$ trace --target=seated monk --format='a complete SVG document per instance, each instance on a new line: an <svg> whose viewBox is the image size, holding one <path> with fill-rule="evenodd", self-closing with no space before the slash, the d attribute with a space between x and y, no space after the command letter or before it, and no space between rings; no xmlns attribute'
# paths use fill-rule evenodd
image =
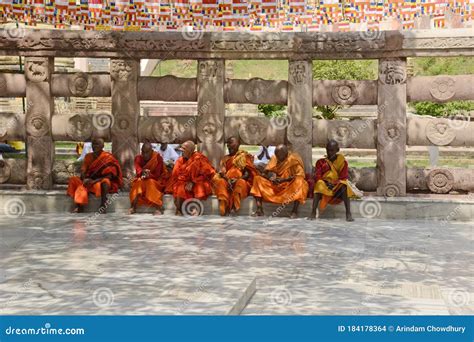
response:
<svg viewBox="0 0 474 342"><path fill-rule="evenodd" d="M258 173L253 163L254 157L245 151L239 150L240 142L238 138L234 137L230 137L227 141L227 147L230 153L223 157L220 163L220 172L214 176L213 181L214 192L219 201L220 216L224 216L238 212L240 208L241 200L247 197L251 188L254 176Z"/></svg>
<svg viewBox="0 0 474 342"><path fill-rule="evenodd" d="M309 218L316 219L316 211L318 207L321 212L326 208L327 204L338 204L343 200L346 211L346 221L355 221L352 217L349 198L353 197L357 197L348 183L348 164L343 155L339 153L339 146L337 141L330 139L326 146L327 157L317 161L315 167L315 176L314 195L312 212Z"/></svg>
<svg viewBox="0 0 474 342"><path fill-rule="evenodd" d="M69 179L67 194L72 197L75 204L73 212L77 213L82 211L84 205L88 204L88 192L94 193L96 197L101 197L101 202L100 211L105 214L106 210L107 193L116 193L123 183L121 169L119 163L115 157L110 153L103 151L104 145L103 139L94 139L92 142L92 148L93 152L86 154L81 169L81 177L74 176Z"/></svg>
<svg viewBox="0 0 474 342"><path fill-rule="evenodd" d="M286 145L279 145L275 150L275 155L272 156L262 175L255 176L252 188L250 192L256 199L257 210L252 216L263 216L263 201L281 204L286 204L294 202L290 218L296 218L299 204L305 202L308 190L308 185L305 178L304 166L300 156L296 152L289 153Z"/></svg>
<svg viewBox="0 0 474 342"><path fill-rule="evenodd" d="M141 154L136 156L134 162L136 173L136 177L132 182L130 193L131 208L129 210L129 214L135 214L138 205L152 206L156 209L154 215L159 215L163 214L162 201L164 189L165 189L168 172L161 155L153 150L151 143L146 142L142 145Z"/></svg>
<svg viewBox="0 0 474 342"><path fill-rule="evenodd" d="M195 151L195 144L191 141L185 141L180 148L183 154L176 162L172 172L170 182L172 185L174 200L176 208L176 215L182 216L183 204L185 200L193 198L200 200L205 200L212 193L211 180L216 173L206 156L199 152ZM193 210L192 215L198 215L200 214Z"/></svg>

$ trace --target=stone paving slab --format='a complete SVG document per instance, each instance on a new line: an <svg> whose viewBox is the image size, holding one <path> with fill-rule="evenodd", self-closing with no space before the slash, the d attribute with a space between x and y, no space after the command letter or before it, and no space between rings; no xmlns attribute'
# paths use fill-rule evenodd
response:
<svg viewBox="0 0 474 342"><path fill-rule="evenodd" d="M224 314L268 315L347 314L474 314L474 285L473 227L471 223L404 220L358 219L350 224L338 218L316 220L273 218L269 220L246 217L224 218L217 216L185 217L141 215L132 216L115 213L91 218L91 214L26 214L15 219L0 214L0 309L3 314ZM256 292L251 289L254 279Z"/></svg>

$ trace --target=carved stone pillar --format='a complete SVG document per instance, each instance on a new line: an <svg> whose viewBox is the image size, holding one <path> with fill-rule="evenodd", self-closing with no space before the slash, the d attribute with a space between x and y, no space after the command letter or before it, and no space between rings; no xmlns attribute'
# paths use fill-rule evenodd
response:
<svg viewBox="0 0 474 342"><path fill-rule="evenodd" d="M406 196L406 142L407 138L406 127L406 83L407 79L406 64L406 59L392 58L394 59L379 59L378 95L377 154L377 175L378 181L377 194L389 197L402 196Z"/></svg>
<svg viewBox="0 0 474 342"><path fill-rule="evenodd" d="M312 162L312 89L313 84L312 71L312 61L289 61L288 105L288 113L290 117L287 129L287 139L294 151L300 154L305 165L305 172L311 172Z"/></svg>
<svg viewBox="0 0 474 342"><path fill-rule="evenodd" d="M54 102L51 91L51 75L54 70L54 59L50 57L27 57L25 61L26 95L26 133L27 155L27 189L51 189L53 185L52 172L54 157L54 145L52 137L51 125L51 121L54 109Z"/></svg>
<svg viewBox="0 0 474 342"><path fill-rule="evenodd" d="M137 88L137 82L139 74L139 61L130 59L111 59L110 67L111 83L111 95L113 122L111 132L112 148L112 152L119 161L121 165L124 179L131 179L134 173L134 158L139 152L138 126L140 111ZM127 188L129 182L124 182Z"/></svg>
<svg viewBox="0 0 474 342"><path fill-rule="evenodd" d="M198 95L197 99L198 105L198 112L197 135L200 149L209 159L216 168L219 164L220 160L225 153L224 144L224 119L225 115L224 94L224 77L225 71L224 60L200 60L198 64L198 74L197 79Z"/></svg>

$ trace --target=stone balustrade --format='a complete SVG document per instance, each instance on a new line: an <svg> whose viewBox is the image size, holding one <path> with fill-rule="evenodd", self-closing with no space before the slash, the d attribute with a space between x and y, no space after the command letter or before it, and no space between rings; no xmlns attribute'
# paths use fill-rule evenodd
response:
<svg viewBox="0 0 474 342"><path fill-rule="evenodd" d="M54 161L54 141L86 141L98 136L112 142L112 151L121 162L125 177L133 174L133 158L139 151L139 142L146 140L173 143L194 140L216 166L223 154L226 137L237 135L247 145L286 143L301 154L307 172L312 171L311 147L324 146L328 139L335 139L344 147L377 149L377 169L353 170L353 178L361 189L389 197L405 195L409 190L426 190L443 193L453 190L472 191L473 170L454 169L424 170L406 169L405 150L407 145L474 146L473 130L474 124L467 115L445 118L406 116L407 102L418 101L445 102L455 100L474 100L474 75L444 75L425 77L407 77L406 58L422 56L474 56L474 34L469 30L423 31L385 31L369 38L358 32L319 33L205 33L195 41L185 40L180 33L160 32L101 32L54 30L27 30L24 37L9 41L0 31L0 55L26 55L24 73L0 73L0 97L26 97L26 115L4 113L0 115L0 140L22 140L27 142L27 160L7 160L0 165L0 183L26 184L29 189L51 189L53 185L63 183L65 175L75 172L75 167ZM351 59L355 58L375 58L379 60L378 80L312 80L312 59ZM225 59L285 59L289 61L289 80L233 79L225 76ZM139 77L139 58L166 59L198 59L198 71L195 78L163 77ZM111 97L112 114L100 112L92 114L62 114L54 112L54 97ZM370 120L326 120L312 118L313 107L319 105L378 105L377 118ZM110 73L53 73L54 57L111 57ZM197 102L197 115L158 117L140 116L140 100ZM274 104L287 105L287 116L278 118L225 116L225 103Z"/></svg>

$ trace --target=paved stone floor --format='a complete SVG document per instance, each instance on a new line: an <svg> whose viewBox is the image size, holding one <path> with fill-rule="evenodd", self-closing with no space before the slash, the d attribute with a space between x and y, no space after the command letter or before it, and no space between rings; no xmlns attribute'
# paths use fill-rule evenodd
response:
<svg viewBox="0 0 474 342"><path fill-rule="evenodd" d="M352 223L337 219L313 222L302 219L290 220L283 218L261 219L242 216L230 219L211 216L178 218L166 215L159 218L146 214L134 216L115 214L96 216L92 214L40 214L11 218L0 215L0 314L227 314L256 278L257 290L241 314L474 314L473 225L468 223L424 221L400 221L359 219Z"/></svg>

